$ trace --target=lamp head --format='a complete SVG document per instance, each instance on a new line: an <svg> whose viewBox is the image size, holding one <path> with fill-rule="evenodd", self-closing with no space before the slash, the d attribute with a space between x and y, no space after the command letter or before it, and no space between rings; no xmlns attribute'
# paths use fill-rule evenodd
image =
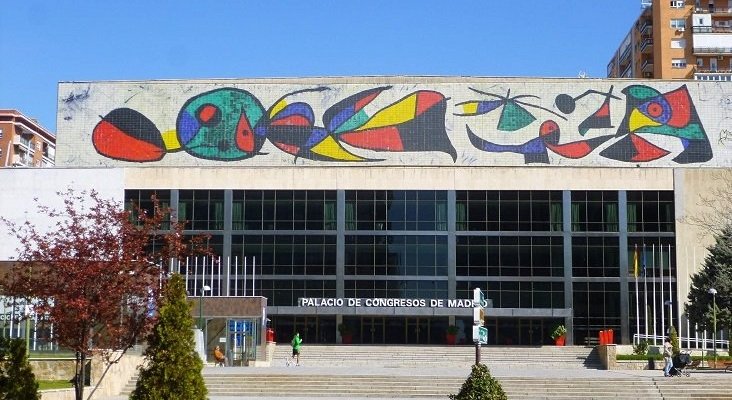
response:
<svg viewBox="0 0 732 400"><path fill-rule="evenodd" d="M714 297L717 293L717 290L714 288L709 288L708 291L708 293L713 295Z"/></svg>

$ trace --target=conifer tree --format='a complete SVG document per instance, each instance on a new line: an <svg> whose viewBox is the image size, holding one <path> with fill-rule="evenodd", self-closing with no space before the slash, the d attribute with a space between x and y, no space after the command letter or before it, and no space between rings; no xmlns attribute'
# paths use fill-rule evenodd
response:
<svg viewBox="0 0 732 400"><path fill-rule="evenodd" d="M685 309L691 322L697 324L699 330L707 330L711 332L713 325L713 305L716 300L716 312L717 329L732 329L732 226L727 226L720 234L715 237L715 243L708 248L709 252L701 269L691 277L692 284L689 290L688 299ZM717 291L716 299L709 292L710 287Z"/></svg>
<svg viewBox="0 0 732 400"><path fill-rule="evenodd" d="M201 372L203 363L195 351L193 327L194 323L191 313L191 305L187 300L184 281L180 274L174 274L165 287L157 323L148 339L148 347L145 352L146 365L140 368L140 375L135 389L131 395L130 400L201 400L206 399L207 392Z"/></svg>
<svg viewBox="0 0 732 400"><path fill-rule="evenodd" d="M508 399L500 384L496 379L492 377L486 365L482 364L474 364L472 368L471 374L463 384L459 393L455 395L452 394L448 396L452 400L506 400Z"/></svg>
<svg viewBox="0 0 732 400"><path fill-rule="evenodd" d="M40 399L40 395L38 392L38 384L27 357L26 350L26 345L23 339L12 339L2 338L0 341L0 399L14 399L33 400Z"/></svg>

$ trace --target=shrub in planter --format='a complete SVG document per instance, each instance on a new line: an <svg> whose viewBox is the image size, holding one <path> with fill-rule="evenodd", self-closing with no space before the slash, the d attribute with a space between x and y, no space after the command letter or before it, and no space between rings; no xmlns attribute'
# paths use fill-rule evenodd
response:
<svg viewBox="0 0 732 400"><path fill-rule="evenodd" d="M449 395L450 400L468 400L479 399L506 400L508 399L499 382L491 376L487 366L483 364L476 364L472 366L472 370L470 375L462 386L459 393Z"/></svg>
<svg viewBox="0 0 732 400"><path fill-rule="evenodd" d="M446 340L448 345L454 345L456 342L457 334L459 330L457 326L453 325L449 325L446 331Z"/></svg>
<svg viewBox="0 0 732 400"><path fill-rule="evenodd" d="M565 342L566 330L565 326L560 324L555 329L550 336L554 340L555 340L556 345L561 346L563 346Z"/></svg>
<svg viewBox="0 0 732 400"><path fill-rule="evenodd" d="M648 350L648 341L644 339L641 339L638 344L634 345L633 346L633 354L638 355L646 355L646 354Z"/></svg>

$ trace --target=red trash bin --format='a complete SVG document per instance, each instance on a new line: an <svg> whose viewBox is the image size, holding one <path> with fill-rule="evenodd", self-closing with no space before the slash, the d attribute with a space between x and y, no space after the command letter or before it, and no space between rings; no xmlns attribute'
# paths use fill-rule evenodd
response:
<svg viewBox="0 0 732 400"><path fill-rule="evenodd" d="M613 329L609 329L607 332L607 344L614 344L614 333Z"/></svg>
<svg viewBox="0 0 732 400"><path fill-rule="evenodd" d="M604 330L600 330L599 333L599 344L601 345L605 345L606 343L605 331Z"/></svg>
<svg viewBox="0 0 732 400"><path fill-rule="evenodd" d="M267 328L266 333L266 341L269 343L273 343L275 342L274 337L275 337L275 333L273 329L271 328Z"/></svg>

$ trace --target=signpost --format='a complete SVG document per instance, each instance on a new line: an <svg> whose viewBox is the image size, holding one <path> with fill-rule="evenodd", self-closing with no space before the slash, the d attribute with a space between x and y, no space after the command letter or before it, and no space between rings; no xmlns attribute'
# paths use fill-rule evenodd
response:
<svg viewBox="0 0 732 400"><path fill-rule="evenodd" d="M473 340L476 346L476 364L480 364L480 348L481 344L487 344L488 334L488 330L484 327L485 309L488 304L484 294L480 288L475 288L473 294L473 307L474 305L473 316L474 323L473 330Z"/></svg>

